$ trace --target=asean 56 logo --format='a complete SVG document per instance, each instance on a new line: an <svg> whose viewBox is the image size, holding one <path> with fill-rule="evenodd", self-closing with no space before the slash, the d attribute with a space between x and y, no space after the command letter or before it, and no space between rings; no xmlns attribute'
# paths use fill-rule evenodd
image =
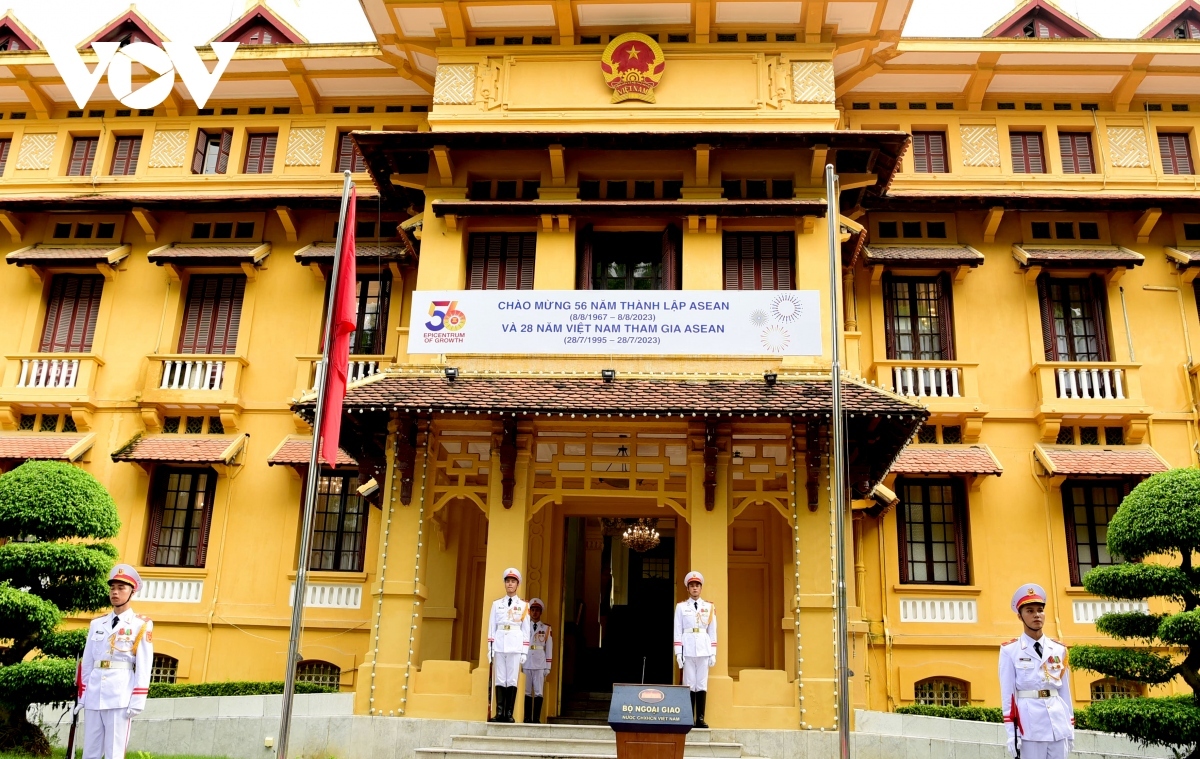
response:
<svg viewBox="0 0 1200 759"><path fill-rule="evenodd" d="M620 35L612 40L602 54L601 67L606 82L614 91L611 102L617 103L629 100L639 100L655 104L654 88L659 84L665 69L665 59L661 48L656 41L644 34L631 32Z"/></svg>
<svg viewBox="0 0 1200 759"><path fill-rule="evenodd" d="M429 311L431 321L424 323L427 329L435 332L444 330L452 332L457 332L463 329L466 323L466 314L457 309L458 301L432 301Z"/></svg>

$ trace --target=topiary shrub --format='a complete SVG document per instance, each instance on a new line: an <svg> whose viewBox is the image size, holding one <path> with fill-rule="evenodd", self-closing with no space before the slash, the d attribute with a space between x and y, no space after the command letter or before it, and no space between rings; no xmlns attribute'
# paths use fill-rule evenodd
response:
<svg viewBox="0 0 1200 759"><path fill-rule="evenodd" d="M1200 573L1193 565L1193 554L1200 549L1200 470L1178 469L1152 476L1138 485L1123 501L1108 527L1107 542L1109 553L1128 562L1092 569L1084 578L1085 589L1104 598L1139 601L1156 596L1183 608L1178 612L1155 615L1132 612L1104 614L1096 622L1098 630L1116 639L1138 644L1119 647L1082 645L1070 647L1071 666L1123 680L1158 686L1180 677L1193 693L1183 696L1104 700L1092 704L1086 712L1086 722L1097 729L1125 734L1140 744L1170 746L1191 757L1200 757L1200 629ZM1151 556L1164 563L1147 563Z"/></svg>
<svg viewBox="0 0 1200 759"><path fill-rule="evenodd" d="M90 474L63 462L28 462L0 476L0 578L0 635L12 642L0 649L0 751L16 750L42 756L50 755L50 745L41 730L25 719L29 704L70 701L75 689L76 658L81 654L86 631L58 631L63 613L93 612L108 607L107 575L118 555L115 547L102 541L117 535L120 525L115 505L107 491Z"/></svg>

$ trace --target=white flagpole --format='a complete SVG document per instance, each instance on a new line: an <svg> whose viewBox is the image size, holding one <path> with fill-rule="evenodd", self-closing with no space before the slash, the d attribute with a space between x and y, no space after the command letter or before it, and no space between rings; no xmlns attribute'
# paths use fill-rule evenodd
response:
<svg viewBox="0 0 1200 759"><path fill-rule="evenodd" d="M313 442L308 466L295 585L292 595L292 612L277 749L277 759L287 759L299 643L301 632L309 562L311 532L320 471L320 427L326 399L329 354L332 340L332 322L336 305L335 301L350 193L353 186L350 171L344 171L344 183L325 318L322 354L316 366L315 377L316 400L313 421Z"/></svg>
<svg viewBox="0 0 1200 759"><path fill-rule="evenodd" d="M837 679L836 712L840 759L850 759L849 708L849 675L847 649L848 622L847 611L845 539L845 502L846 484L845 461L845 434L842 403L840 364L841 344L840 325L842 317L837 297L841 264L840 260L838 179L833 165L826 165L827 219L830 289L832 377L831 474L831 507L834 518L836 586L836 673Z"/></svg>

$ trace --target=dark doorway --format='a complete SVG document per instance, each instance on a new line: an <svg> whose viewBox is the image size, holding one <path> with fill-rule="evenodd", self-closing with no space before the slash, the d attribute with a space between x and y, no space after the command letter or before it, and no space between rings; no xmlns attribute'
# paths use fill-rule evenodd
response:
<svg viewBox="0 0 1200 759"><path fill-rule="evenodd" d="M663 239L662 233L622 232L618 233L595 233L594 238L592 289L601 290L656 290L662 287Z"/></svg>

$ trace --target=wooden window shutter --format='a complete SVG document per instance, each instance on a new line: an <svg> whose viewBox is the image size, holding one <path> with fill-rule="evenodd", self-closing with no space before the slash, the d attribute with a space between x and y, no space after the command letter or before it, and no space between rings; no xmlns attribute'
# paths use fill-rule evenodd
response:
<svg viewBox="0 0 1200 759"><path fill-rule="evenodd" d="M948 361L956 361L953 321L952 290L952 279L948 273L942 273L938 278L939 339L941 351L941 360Z"/></svg>
<svg viewBox="0 0 1200 759"><path fill-rule="evenodd" d="M968 502L963 480L956 478L952 484L952 490L954 501L955 535L955 545L957 557L957 573L958 584L969 585L968 560L969 545Z"/></svg>
<svg viewBox="0 0 1200 759"><path fill-rule="evenodd" d="M209 540L213 507L213 501L215 494L216 473L212 469L202 470L206 477L205 506L201 518L200 533L197 548L196 562L194 566L198 568L204 568L206 561L206 557Z"/></svg>
<svg viewBox="0 0 1200 759"><path fill-rule="evenodd" d="M1107 292L1104 279L1097 275L1092 275L1089 279L1089 288L1093 306L1092 313L1099 357L1100 361L1111 361L1107 328Z"/></svg>
<svg viewBox="0 0 1200 759"><path fill-rule="evenodd" d="M115 142L111 174L116 175L131 175L135 173L140 150L141 137L118 137Z"/></svg>
<svg viewBox="0 0 1200 759"><path fill-rule="evenodd" d="M7 138L5 139L0 139L0 175L4 172L12 141L13 140Z"/></svg>
<svg viewBox="0 0 1200 759"><path fill-rule="evenodd" d="M485 290L484 277L486 266L486 256L488 236L481 234L471 235L471 245L469 255L468 280L467 287L471 290Z"/></svg>
<svg viewBox="0 0 1200 759"><path fill-rule="evenodd" d="M661 288L665 290L675 290L680 288L679 276L680 266L680 248L679 229L673 224L669 224L662 234L662 246L663 258L660 272Z"/></svg>
<svg viewBox="0 0 1200 759"><path fill-rule="evenodd" d="M265 139L262 157L262 173L271 173L273 170L273 163L275 156L277 141L277 134L268 134Z"/></svg>
<svg viewBox="0 0 1200 759"><path fill-rule="evenodd" d="M1064 514L1064 524L1066 533L1067 551L1069 567L1069 573L1071 586L1082 586L1078 559L1078 545L1076 525L1074 517L1074 504L1071 497L1071 488L1064 482L1060 489Z"/></svg>
<svg viewBox="0 0 1200 759"><path fill-rule="evenodd" d="M76 137L73 144L72 153L67 175L74 176L87 176L91 175L96 146L98 139L87 137Z"/></svg>
<svg viewBox="0 0 1200 759"><path fill-rule="evenodd" d="M794 253L794 235L790 233L776 235L775 248L777 259L775 268L777 289L794 289L794 269L793 265Z"/></svg>
<svg viewBox="0 0 1200 759"><path fill-rule="evenodd" d="M1043 274L1037 281L1038 294L1040 307L1042 332L1045 360L1052 362L1060 360L1057 351L1057 337L1053 314L1053 303L1051 297L1051 290L1049 278Z"/></svg>
<svg viewBox="0 0 1200 759"><path fill-rule="evenodd" d="M263 174L272 172L277 135L273 134L255 134L249 136L247 143L247 149L244 173L251 174Z"/></svg>
<svg viewBox="0 0 1200 759"><path fill-rule="evenodd" d="M887 359L896 360L898 354L895 324L896 299L895 282L891 275L885 273L883 281L883 308L885 324L885 338Z"/></svg>
<svg viewBox="0 0 1200 759"><path fill-rule="evenodd" d="M524 290L533 290L536 258L536 234L530 233L521 234L519 265L519 271L517 279L517 289Z"/></svg>
<svg viewBox="0 0 1200 759"><path fill-rule="evenodd" d="M903 481L897 481L896 493L900 496L901 501L895 510L898 535L898 550L899 574L901 583L906 583L911 581L909 570L908 542L906 526L906 516L907 510L904 501L906 492Z"/></svg>
<svg viewBox="0 0 1200 759"><path fill-rule="evenodd" d="M1045 168L1041 134L1036 132L1013 132L1009 134L1012 154L1013 169L1015 173L1045 173Z"/></svg>
<svg viewBox="0 0 1200 759"><path fill-rule="evenodd" d="M198 130L193 153L192 170L192 174L202 174L204 170L205 157L209 136L204 130Z"/></svg>
<svg viewBox="0 0 1200 759"><path fill-rule="evenodd" d="M179 352L197 354L230 354L235 353L246 278L242 275L193 276L189 285L183 328L181 332Z"/></svg>
<svg viewBox="0 0 1200 759"><path fill-rule="evenodd" d="M339 139L338 162L337 171L342 172L351 169L353 158L353 143L349 133L345 132L340 134Z"/></svg>
<svg viewBox="0 0 1200 759"><path fill-rule="evenodd" d="M915 170L919 173L946 173L945 136L940 132L914 132L913 137L913 146Z"/></svg>
<svg viewBox="0 0 1200 759"><path fill-rule="evenodd" d="M1014 173L1028 173L1028 162L1025 153L1025 145L1022 134L1016 133L1010 133L1010 145L1013 169Z"/></svg>
<svg viewBox="0 0 1200 759"><path fill-rule="evenodd" d="M760 235L757 240L757 259L759 278L757 289L776 289L776 270L777 258L775 248L775 238L771 235Z"/></svg>
<svg viewBox="0 0 1200 759"><path fill-rule="evenodd" d="M590 290L592 286L592 273L594 242L593 235L593 229L592 225L586 225L578 236L576 257L577 261L577 290Z"/></svg>
<svg viewBox="0 0 1200 759"><path fill-rule="evenodd" d="M1189 142L1187 134L1162 133L1158 136L1164 174L1189 175L1193 173Z"/></svg>
<svg viewBox="0 0 1200 759"><path fill-rule="evenodd" d="M372 350L377 356L385 351L387 336L387 329L390 305L391 273L385 272L380 274L380 292L379 303L378 326L376 330Z"/></svg>
<svg viewBox="0 0 1200 759"><path fill-rule="evenodd" d="M104 281L100 276L59 275L53 278L44 327L39 349L43 353L73 353L90 352Z"/></svg>
<svg viewBox="0 0 1200 759"><path fill-rule="evenodd" d="M724 285L725 290L740 290L741 281L738 242L738 238L735 234L725 233L723 241Z"/></svg>
<svg viewBox="0 0 1200 759"><path fill-rule="evenodd" d="M165 495L169 471L163 467L157 467L152 479L146 550L144 563L148 566L157 566L157 558L165 501Z"/></svg>
<svg viewBox="0 0 1200 759"><path fill-rule="evenodd" d="M1095 172L1094 163L1091 147L1090 135L1083 133L1059 133L1059 139L1064 173L1073 174L1089 174Z"/></svg>
<svg viewBox="0 0 1200 759"><path fill-rule="evenodd" d="M227 171L233 132L230 130L223 130L221 134L217 164L216 165L216 173L224 175Z"/></svg>

